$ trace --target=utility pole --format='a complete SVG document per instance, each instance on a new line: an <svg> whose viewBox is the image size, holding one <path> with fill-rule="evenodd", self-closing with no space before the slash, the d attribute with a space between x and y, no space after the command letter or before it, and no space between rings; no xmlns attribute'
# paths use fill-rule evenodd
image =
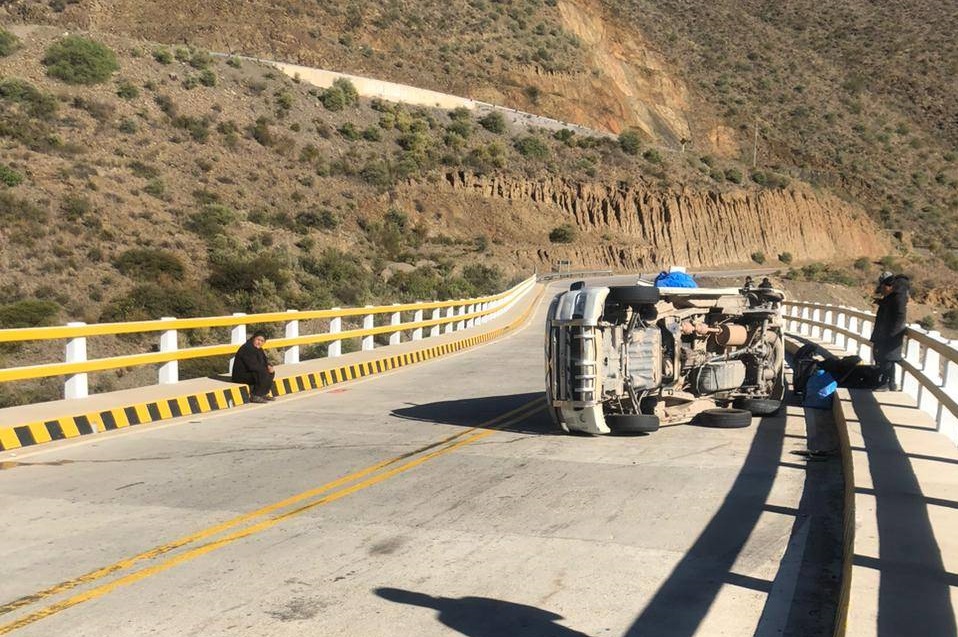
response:
<svg viewBox="0 0 958 637"><path fill-rule="evenodd" d="M756 168L757 164L757 153L758 131L758 122L756 121L754 125L753 147L752 168Z"/></svg>

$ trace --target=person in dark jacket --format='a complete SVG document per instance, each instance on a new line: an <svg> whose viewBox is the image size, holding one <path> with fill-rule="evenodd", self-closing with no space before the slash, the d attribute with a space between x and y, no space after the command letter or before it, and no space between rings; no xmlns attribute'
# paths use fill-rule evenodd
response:
<svg viewBox="0 0 958 637"><path fill-rule="evenodd" d="M883 273L879 281L878 290L881 296L877 301L878 305L873 331L870 340L873 345L873 356L875 363L881 371L886 383L885 387L893 392L897 390L895 375L895 363L902 361L902 349L906 326L906 311L909 295L910 280L907 276Z"/></svg>
<svg viewBox="0 0 958 637"><path fill-rule="evenodd" d="M267 338L264 331L256 331L252 337L237 350L234 360L232 374L232 381L249 385L251 390L251 396L250 401L256 403L264 403L275 399L269 394L274 378L274 370L262 348Z"/></svg>

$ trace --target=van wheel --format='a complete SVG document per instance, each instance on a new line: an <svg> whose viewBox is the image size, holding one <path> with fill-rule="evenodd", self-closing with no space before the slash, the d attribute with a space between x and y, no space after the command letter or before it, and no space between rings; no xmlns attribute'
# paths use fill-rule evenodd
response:
<svg viewBox="0 0 958 637"><path fill-rule="evenodd" d="M658 430L660 422L658 416L643 414L605 414L606 423L613 433L651 433Z"/></svg>
<svg viewBox="0 0 958 637"><path fill-rule="evenodd" d="M739 409L748 411L754 416L767 416L777 414L781 409L783 402L778 400L766 399L740 399L735 402L735 407Z"/></svg>
<svg viewBox="0 0 958 637"><path fill-rule="evenodd" d="M721 428L741 428L748 427L751 423L752 417L752 413L744 409L728 408L715 408L713 409L706 409L698 414L696 424L706 427Z"/></svg>

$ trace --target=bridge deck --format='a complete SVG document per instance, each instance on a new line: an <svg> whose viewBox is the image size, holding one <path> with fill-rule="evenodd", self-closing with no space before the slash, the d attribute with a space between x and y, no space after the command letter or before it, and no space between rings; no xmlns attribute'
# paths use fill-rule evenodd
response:
<svg viewBox="0 0 958 637"><path fill-rule="evenodd" d="M5 564L0 593L0 631L24 635L383 635L768 635L827 634L838 555L820 530L835 526L841 487L837 460L805 464L789 452L806 448L806 417L800 407L737 431L673 426L647 437L580 437L556 435L542 409L541 322L503 340L423 365L258 406L193 417L178 426L160 424L88 437L23 454L0 471L0 559ZM810 432L829 425L815 420Z"/></svg>

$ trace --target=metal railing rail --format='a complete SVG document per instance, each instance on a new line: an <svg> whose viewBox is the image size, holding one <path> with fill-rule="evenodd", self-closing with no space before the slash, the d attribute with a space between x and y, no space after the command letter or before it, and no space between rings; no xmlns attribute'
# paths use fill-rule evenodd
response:
<svg viewBox="0 0 958 637"><path fill-rule="evenodd" d="M934 418L938 429L958 444L958 347L956 341L944 339L938 331L927 331L912 323L906 329L904 348L904 360L898 364L901 390L915 398L918 407ZM874 314L850 307L792 301L783 303L787 332L832 344L865 360L873 360L870 338L875 318Z"/></svg>
<svg viewBox="0 0 958 637"><path fill-rule="evenodd" d="M81 398L89 395L87 373L123 368L159 364L158 383L167 384L179 382L178 361L233 354L247 338L246 327L251 324L284 323L284 337L267 340L265 347L269 349L284 349L284 364L300 363L300 345L328 343L327 357L339 357L342 353L342 340L361 338L361 351L375 349L375 336L389 334L389 345L401 343L403 332L411 332L410 338L414 341L468 328L490 321L509 309L536 284L536 277L532 276L501 294L468 299L308 311L292 311L255 314L238 313L227 316L96 324L70 323L65 326L0 330L0 343L35 341L66 340L66 354L63 362L0 369L0 383L66 375L64 398ZM87 360L87 340L88 336L107 336L161 331L158 351ZM231 327L230 343L180 349L178 344L179 331L211 327ZM329 331L300 335L301 321L329 319ZM342 319L362 316L362 328L343 330ZM388 315L388 324L376 326L376 316ZM413 313L412 321L403 322L402 313Z"/></svg>

